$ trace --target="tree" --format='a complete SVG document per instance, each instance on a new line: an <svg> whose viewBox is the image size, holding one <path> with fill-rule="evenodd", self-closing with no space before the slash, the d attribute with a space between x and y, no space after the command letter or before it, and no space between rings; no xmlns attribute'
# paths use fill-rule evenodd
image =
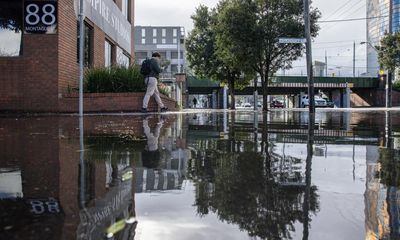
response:
<svg viewBox="0 0 400 240"><path fill-rule="evenodd" d="M222 0L218 6L217 46L219 51L232 54L235 60L253 69L260 76L263 92L263 111L268 110L267 98L268 84L270 78L280 69L290 69L292 61L296 60L303 54L305 47L301 44L279 44L278 39L282 37L291 37L295 38L304 37L303 2L298 0ZM316 9L310 10L311 28L311 36L316 38L319 28L316 22L320 16L320 12Z"/></svg>
<svg viewBox="0 0 400 240"><path fill-rule="evenodd" d="M396 68L400 67L400 33L396 32L398 33L391 34L387 34L381 41L381 46L377 46L378 54L378 59L380 66L392 72L393 72L397 69Z"/></svg>
<svg viewBox="0 0 400 240"><path fill-rule="evenodd" d="M218 12L214 9L209 10L207 6L200 5L196 10L195 14L191 17L194 23L194 28L191 33L190 33L186 42L187 52L187 58L189 62L189 67L194 71L196 75L213 79L228 84L231 101L231 109L235 109L235 87L239 87L242 85L247 85L249 81L253 76L250 71L246 71L240 62L226 58L222 58L220 54L224 52L217 50L215 29Z"/></svg>

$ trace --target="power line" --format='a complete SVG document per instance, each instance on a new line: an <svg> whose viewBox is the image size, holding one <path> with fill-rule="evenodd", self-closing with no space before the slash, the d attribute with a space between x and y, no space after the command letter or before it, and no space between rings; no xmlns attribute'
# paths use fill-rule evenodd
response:
<svg viewBox="0 0 400 240"><path fill-rule="evenodd" d="M326 18L327 19L328 19L333 16L343 8L349 4L349 3L353 1L354 0L350 0L348 1L344 4L341 6L335 11Z"/></svg>
<svg viewBox="0 0 400 240"><path fill-rule="evenodd" d="M324 21L318 21L318 23L326 23L341 22L356 21L372 19L379 18L388 17L388 15L380 15L382 16L361 18L345 19L330 20Z"/></svg>
<svg viewBox="0 0 400 240"><path fill-rule="evenodd" d="M331 44L340 43L349 42L354 43L352 42L367 41L364 39L354 39L352 40L343 40L339 41L323 42L313 42L313 44Z"/></svg>

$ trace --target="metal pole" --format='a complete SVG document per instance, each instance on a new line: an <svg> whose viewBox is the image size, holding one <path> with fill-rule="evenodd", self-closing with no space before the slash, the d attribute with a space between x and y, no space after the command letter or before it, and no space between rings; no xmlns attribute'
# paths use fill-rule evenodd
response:
<svg viewBox="0 0 400 240"><path fill-rule="evenodd" d="M83 117L83 88L84 68L84 33L85 35L84 28L84 0L80 0L79 25L80 30L79 33L79 116Z"/></svg>
<svg viewBox="0 0 400 240"><path fill-rule="evenodd" d="M392 106L392 101L391 103L392 95L392 71L390 70L388 70L386 85L386 108L391 108ZM389 34L391 35L393 32L393 1L391 0L389 2Z"/></svg>
<svg viewBox="0 0 400 240"><path fill-rule="evenodd" d="M306 45L307 67L308 92L309 102L309 112L311 113L315 113L314 89L313 75L312 56L311 39L310 30L310 26L309 5L309 0L304 0L304 17L305 27Z"/></svg>
<svg viewBox="0 0 400 240"><path fill-rule="evenodd" d="M328 74L328 65L327 56L327 52L325 49L325 75L327 78Z"/></svg>
<svg viewBox="0 0 400 240"><path fill-rule="evenodd" d="M355 77L355 46L356 46L355 42L353 42L353 77Z"/></svg>
<svg viewBox="0 0 400 240"><path fill-rule="evenodd" d="M178 68L178 73L181 73L181 66L180 62L181 56L180 52L181 46L180 47L181 35L181 27L178 32L178 66L177 70Z"/></svg>

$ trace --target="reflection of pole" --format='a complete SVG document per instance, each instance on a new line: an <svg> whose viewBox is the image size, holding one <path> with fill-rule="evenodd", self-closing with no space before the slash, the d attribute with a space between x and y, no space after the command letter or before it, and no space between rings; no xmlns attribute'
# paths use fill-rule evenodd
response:
<svg viewBox="0 0 400 240"><path fill-rule="evenodd" d="M305 178L306 176L305 182L306 184L305 189L305 193L303 205L303 240L304 240L308 239L309 233L309 225L310 219L309 215L310 205L311 180L311 167L313 155L314 133L315 114L310 112L309 115L308 139L307 144L307 150L306 169Z"/></svg>
<svg viewBox="0 0 400 240"><path fill-rule="evenodd" d="M79 121L80 141L80 195L80 206L82 209L85 208L85 171L84 152L84 143L83 124L83 116L82 116L80 118L79 116Z"/></svg>
<svg viewBox="0 0 400 240"><path fill-rule="evenodd" d="M386 111L385 116L385 147L387 148L391 148L391 133L392 129L391 128L391 113L388 111Z"/></svg>

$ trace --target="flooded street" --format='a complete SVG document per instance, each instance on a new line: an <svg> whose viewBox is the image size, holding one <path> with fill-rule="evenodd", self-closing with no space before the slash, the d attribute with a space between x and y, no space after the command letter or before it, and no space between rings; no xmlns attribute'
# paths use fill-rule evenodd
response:
<svg viewBox="0 0 400 240"><path fill-rule="evenodd" d="M73 116L26 117L0 117L0 239L171 239L175 240L226 239L400 239L400 153L400 112L316 112L314 129L308 129L309 112L272 111L267 114L239 111L153 115L144 116L124 115L85 116L83 120Z"/></svg>

